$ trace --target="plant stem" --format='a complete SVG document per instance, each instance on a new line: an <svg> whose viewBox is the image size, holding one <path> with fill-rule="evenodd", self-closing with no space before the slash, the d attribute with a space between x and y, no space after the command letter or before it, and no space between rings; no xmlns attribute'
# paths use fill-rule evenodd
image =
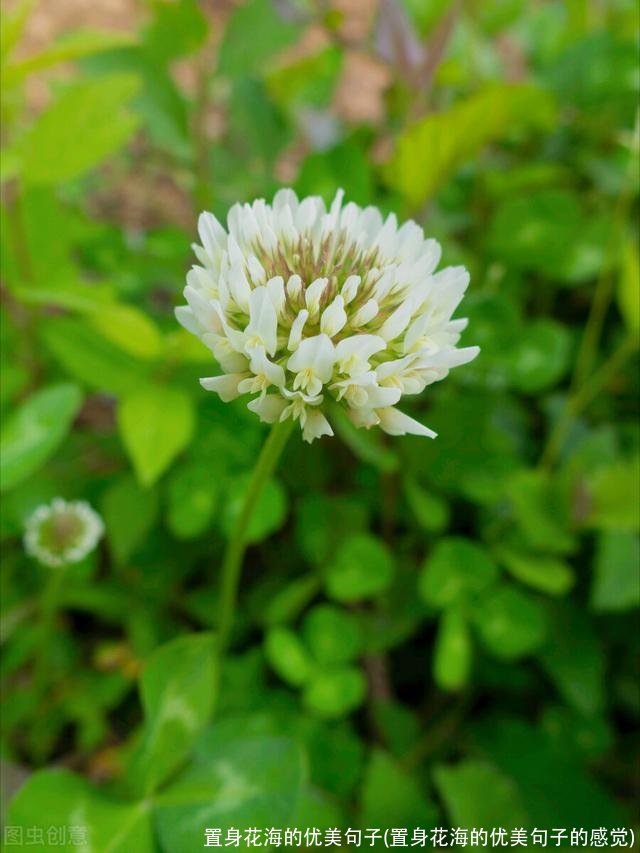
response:
<svg viewBox="0 0 640 853"><path fill-rule="evenodd" d="M222 664L228 647L236 610L238 590L243 559L247 544L247 533L256 505L265 485L275 469L286 444L294 423L292 418L273 426L253 470L241 510L228 541L221 568L220 583L220 593L217 629L214 644L214 703L216 702Z"/></svg>
<svg viewBox="0 0 640 853"><path fill-rule="evenodd" d="M570 397L550 434L540 462L540 467L544 470L549 470L553 467L567 432L574 418L588 405L615 375L624 363L638 347L638 340L633 336L628 336L607 360L576 393Z"/></svg>

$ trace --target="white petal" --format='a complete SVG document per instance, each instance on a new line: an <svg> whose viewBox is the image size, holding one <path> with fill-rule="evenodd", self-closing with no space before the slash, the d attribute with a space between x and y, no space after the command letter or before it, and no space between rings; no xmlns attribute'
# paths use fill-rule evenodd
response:
<svg viewBox="0 0 640 853"><path fill-rule="evenodd" d="M268 423L275 423L280 417L287 404L285 400L278 395L268 395L251 400L247 405L247 408L258 415L261 421Z"/></svg>
<svg viewBox="0 0 640 853"><path fill-rule="evenodd" d="M285 299L284 280L280 275L272 278L268 281L266 286L277 314L281 314L285 306Z"/></svg>
<svg viewBox="0 0 640 853"><path fill-rule="evenodd" d="M249 300L251 289L243 269L242 265L238 264L230 270L228 277L229 290L234 300L243 313L249 313Z"/></svg>
<svg viewBox="0 0 640 853"><path fill-rule="evenodd" d="M350 275L345 281L341 289L341 293L344 299L345 304L349 304L356 297L361 281L361 277L357 275Z"/></svg>
<svg viewBox="0 0 640 853"><path fill-rule="evenodd" d="M273 385L280 386L284 385L285 381L285 374L283 369L280 365L272 363L267 357L263 348L258 348L253 351L250 362L250 369L256 376L261 375L265 376Z"/></svg>
<svg viewBox="0 0 640 853"><path fill-rule="evenodd" d="M339 371L354 376L369 370L369 360L373 354L382 350L386 347L386 343L380 336L363 334L349 337L339 342L336 346L336 361Z"/></svg>
<svg viewBox="0 0 640 853"><path fill-rule="evenodd" d="M302 292L302 282L301 278L297 273L290 276L287 282L286 288L288 296L294 303L298 301Z"/></svg>
<svg viewBox="0 0 640 853"><path fill-rule="evenodd" d="M316 318L319 311L320 300L328 283L328 278L318 278L311 283L306 289L305 298L307 308L312 319Z"/></svg>
<svg viewBox="0 0 640 853"><path fill-rule="evenodd" d="M288 341L288 349L291 351L295 351L300 343L304 326L308 317L308 312L306 309L302 309L296 317L292 324Z"/></svg>
<svg viewBox="0 0 640 853"><path fill-rule="evenodd" d="M174 309L174 311L176 318L182 327L194 335L199 335L201 331L200 327L189 306L179 306Z"/></svg>
<svg viewBox="0 0 640 853"><path fill-rule="evenodd" d="M304 339L287 362L287 368L293 372L309 369L324 383L331 378L335 356L335 349L329 337L323 333L313 337Z"/></svg>
<svg viewBox="0 0 640 853"><path fill-rule="evenodd" d="M198 219L198 233L203 247L208 255L213 258L223 250L227 241L227 233L223 227L214 215L208 212L202 212Z"/></svg>
<svg viewBox="0 0 640 853"><path fill-rule="evenodd" d="M216 392L225 403L237 398L240 394L238 387L239 383L248 376L244 373L236 373L234 374L224 374L220 376L201 378L200 383L205 390Z"/></svg>
<svg viewBox="0 0 640 853"><path fill-rule="evenodd" d="M266 287L259 287L251 292L249 309L250 321L245 331L247 346L251 347L251 339L257 337L269 355L273 356L277 346L277 315L271 299Z"/></svg>
<svg viewBox="0 0 640 853"><path fill-rule="evenodd" d="M309 443L318 438L324 435L333 436L333 431L328 421L319 409L308 409L305 423L303 427L302 434L303 439Z"/></svg>
<svg viewBox="0 0 640 853"><path fill-rule="evenodd" d="M413 300L407 299L389 316L378 331L379 335L389 342L398 337L406 328L410 321L415 308Z"/></svg>
<svg viewBox="0 0 640 853"><path fill-rule="evenodd" d="M377 316L379 308L377 302L373 299L369 299L356 313L352 319L352 326L357 327L363 326L365 325Z"/></svg>
<svg viewBox="0 0 640 853"><path fill-rule="evenodd" d="M375 410L380 420L380 427L389 434L396 435L412 434L426 437L435 438L437 434L414 419L394 408L390 407Z"/></svg>
<svg viewBox="0 0 640 853"><path fill-rule="evenodd" d="M322 314L321 323L321 331L330 337L334 336L343 328L347 321L347 316L344 307L344 301L342 296L338 295Z"/></svg>

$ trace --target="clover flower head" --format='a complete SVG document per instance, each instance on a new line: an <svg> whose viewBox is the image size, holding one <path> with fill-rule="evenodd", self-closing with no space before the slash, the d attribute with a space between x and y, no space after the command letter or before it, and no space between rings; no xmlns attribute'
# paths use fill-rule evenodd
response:
<svg viewBox="0 0 640 853"><path fill-rule="evenodd" d="M423 230L412 220L399 227L394 213L384 220L377 208L345 204L340 190L328 210L320 197L298 198L290 188L277 192L271 205L262 200L230 208L226 230L211 213L201 213L198 227L201 245L193 245L199 264L190 269L184 294L188 304L175 309L178 322L208 345L223 373L201 380L202 386L228 401L243 395L252 395L247 407L267 423L290 418L299 419L305 441L334 433L326 416L330 405L340 405L357 427L379 426L391 435L410 433L434 437L434 432L395 408L402 396L420 394L426 386L445 377L451 369L475 358L478 347L455 348L467 320L451 318L468 285L469 275L463 267L449 267L436 272L441 252L438 242L424 237Z"/></svg>
<svg viewBox="0 0 640 853"><path fill-rule="evenodd" d="M104 531L104 526L101 518L86 501L76 501L68 502L57 496L50 504L39 506L31 515L25 524L24 545L26 552L43 564L55 568L80 561L95 548Z"/></svg>

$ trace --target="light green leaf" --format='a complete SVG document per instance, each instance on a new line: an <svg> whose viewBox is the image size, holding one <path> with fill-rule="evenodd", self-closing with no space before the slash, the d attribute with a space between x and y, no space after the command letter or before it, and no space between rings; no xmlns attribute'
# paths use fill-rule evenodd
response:
<svg viewBox="0 0 640 853"><path fill-rule="evenodd" d="M136 77L123 74L85 80L70 87L40 116L27 134L22 145L22 172L25 180L32 184L57 183L75 178L96 166L115 152L131 137L138 125L138 119L124 107L138 89L139 83Z"/></svg>
<svg viewBox="0 0 640 853"><path fill-rule="evenodd" d="M104 32L92 30L76 30L65 34L49 45L39 53L22 60L10 63L3 71L3 82L5 87L14 86L21 83L30 74L50 67L58 63L76 60L86 56L132 44L133 40L131 36L122 32Z"/></svg>
<svg viewBox="0 0 640 853"><path fill-rule="evenodd" d="M458 690L465 686L469 679L472 657L472 645L469 628L466 616L461 608L450 606L445 610L440 618L438 632L435 643L433 665L433 675L436 684L443 689L453 691Z"/></svg>
<svg viewBox="0 0 640 853"><path fill-rule="evenodd" d="M342 609L328 604L320 604L315 607L306 615L302 628L302 635L315 660L324 665L330 665L348 663L359 654L361 638L358 624L354 616Z"/></svg>
<svg viewBox="0 0 640 853"><path fill-rule="evenodd" d="M560 323L549 318L543 318L535 321L525 326L518 337L518 342L510 355L509 368L513 386L526 393L538 393L557 384L566 373L570 364L571 350L571 336L567 328Z"/></svg>
<svg viewBox="0 0 640 853"><path fill-rule="evenodd" d="M132 461L139 482L146 487L156 481L190 440L194 425L194 410L191 398L180 390L160 385L146 385L130 393L120 401L117 416L119 430L126 449Z"/></svg>
<svg viewBox="0 0 640 853"><path fill-rule="evenodd" d="M402 194L409 204L416 206L423 204L458 168L475 155L488 143L511 131L515 127L547 127L553 120L554 109L548 97L542 90L524 85L495 84L464 100L459 101L447 111L430 114L403 132L397 140L394 155L383 171L387 183Z"/></svg>
<svg viewBox="0 0 640 853"><path fill-rule="evenodd" d="M262 72L270 59L296 39L300 31L298 27L286 21L278 15L274 6L267 0L252 0L236 8L230 17L225 28L224 38L220 47L218 66L220 74L231 76L241 75L250 77L253 72Z"/></svg>
<svg viewBox="0 0 640 853"><path fill-rule="evenodd" d="M0 31L0 61L4 64L7 58L20 41L26 25L32 10L36 4L37 0L19 0L11 11L7 10L3 10L3 22Z"/></svg>
<svg viewBox="0 0 640 853"><path fill-rule="evenodd" d="M146 794L162 783L183 761L210 717L213 704L214 674L213 636L207 633L182 636L158 648L151 656L141 676L140 690L145 719L143 734L132 759L131 774L135 785Z"/></svg>
<svg viewBox="0 0 640 853"><path fill-rule="evenodd" d="M392 556L382 541L371 535L363 533L354 535L343 542L326 572L325 583L329 595L337 601L352 602L378 595L391 585L395 572L395 566Z"/></svg>
<svg viewBox="0 0 640 853"><path fill-rule="evenodd" d="M366 692L366 683L363 673L354 666L344 665L316 671L307 684L304 694L304 701L307 707L319 716L328 719L344 716L354 710L363 702Z"/></svg>
<svg viewBox="0 0 640 853"><path fill-rule="evenodd" d="M624 247L622 258L622 265L618 281L617 298L619 308L629 332L637 337L640 333L640 260L636 240L629 240Z"/></svg>
<svg viewBox="0 0 640 853"><path fill-rule="evenodd" d="M421 527L431 533L441 533L448 526L450 515L449 506L443 498L421 487L413 477L409 476L403 479L403 486L406 499L416 520Z"/></svg>
<svg viewBox="0 0 640 853"><path fill-rule="evenodd" d="M313 665L306 649L294 632L284 627L275 627L268 632L265 638L265 656L273 668L283 680L292 685L298 687L307 682L313 669Z"/></svg>
<svg viewBox="0 0 640 853"><path fill-rule="evenodd" d="M515 782L489 763L472 760L468 760L453 766L439 766L434 769L434 782L443 801L451 824L462 828L485 827L489 829L496 827L504 827L508 830L528 824L528 816Z"/></svg>
<svg viewBox="0 0 640 853"><path fill-rule="evenodd" d="M158 495L156 489L142 489L132 475L126 475L113 481L102 498L102 510L105 522L108 542L116 563L125 564L145 538L157 518L159 507Z"/></svg>
<svg viewBox="0 0 640 853"><path fill-rule="evenodd" d="M494 561L484 548L470 540L459 537L448 537L439 541L431 554L424 562L419 579L419 591L424 601L433 607L444 608L475 596L495 582L498 576L498 570Z"/></svg>
<svg viewBox="0 0 640 853"><path fill-rule="evenodd" d="M505 660L515 660L533 652L544 643L547 633L547 620L545 611L536 599L508 584L487 590L475 605L474 622L484 646L496 657Z"/></svg>
<svg viewBox="0 0 640 853"><path fill-rule="evenodd" d="M400 766L389 754L378 749L374 749L364 775L360 813L361 826L376 827L383 829L398 827L412 829L416 827L433 825L437 818L437 813L435 808L422 791L416 779Z"/></svg>
<svg viewBox="0 0 640 853"><path fill-rule="evenodd" d="M82 393L75 384L59 384L44 388L35 393L6 419L0 435L0 489L4 491L16 485L43 465L56 450L67 434L82 402Z"/></svg>
<svg viewBox="0 0 640 853"><path fill-rule="evenodd" d="M635 455L630 458L615 462L610 465L601 466L586 476L586 488L591 502L585 525L602 530L638 530L640 526L640 491L637 486L640 479L640 455Z"/></svg>
<svg viewBox="0 0 640 853"><path fill-rule="evenodd" d="M272 626L293 621L318 593L321 586L321 579L316 574L308 574L305 576L297 579L281 587L270 599L263 614L264 622L267 626Z"/></svg>
<svg viewBox="0 0 640 853"><path fill-rule="evenodd" d="M191 851L203 847L203 827L218 827L224 839L229 828L287 826L294 815L305 780L305 762L299 746L292 740L284 737L263 737L247 735L237 739L218 738L215 726L204 734L196 748L194 759L181 775L156 798L156 826L163 851Z"/></svg>
<svg viewBox="0 0 640 853"><path fill-rule="evenodd" d="M148 315L132 305L114 303L97 307L89 313L91 324L100 332L103 337L134 357L145 359L154 359L161 355L163 350L163 340L161 332Z"/></svg>
<svg viewBox="0 0 640 853"><path fill-rule="evenodd" d="M598 541L590 600L592 609L600 612L618 612L640 606L640 540L637 535L626 531L610 531L601 534Z"/></svg>
<svg viewBox="0 0 640 853"><path fill-rule="evenodd" d="M7 816L7 825L22 828L25 840L30 827L42 827L45 840L47 827L64 828L64 841L59 836L50 844L38 845L32 849L74 852L80 849L105 853L154 853L155 849L149 812L150 808L148 802L132 803L121 802L104 795L84 779L66 770L43 770L31 776L12 801Z"/></svg>
<svg viewBox="0 0 640 853"><path fill-rule="evenodd" d="M565 595L573 586L575 582L575 575L571 566L560 560L550 557L518 551L506 547L498 549L497 554L499 560L514 577L524 583L547 594L557 596Z"/></svg>
<svg viewBox="0 0 640 853"><path fill-rule="evenodd" d="M179 466L173 473L168 483L167 496L167 522L170 530L177 538L186 540L196 538L206 531L213 522L213 515L219 498L220 482L211 476L211 471L199 462Z"/></svg>
<svg viewBox="0 0 640 853"><path fill-rule="evenodd" d="M130 391L135 391L146 380L146 366L106 340L83 321L71 318L50 318L40 331L45 346L68 373L94 390L116 394L125 394Z"/></svg>
<svg viewBox="0 0 640 853"><path fill-rule="evenodd" d="M262 490L251 518L246 535L247 541L252 543L261 541L269 536L281 527L287 517L288 503L286 492L280 482L275 479L270 479ZM250 474L244 474L234 478L230 484L225 498L221 520L222 528L225 534L229 536L241 511L249 484Z"/></svg>

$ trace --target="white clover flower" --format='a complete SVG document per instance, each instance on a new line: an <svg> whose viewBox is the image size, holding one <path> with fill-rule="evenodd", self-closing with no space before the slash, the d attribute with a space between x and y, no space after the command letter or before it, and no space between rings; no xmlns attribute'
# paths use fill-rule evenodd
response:
<svg viewBox="0 0 640 853"><path fill-rule="evenodd" d="M445 377L450 369L473 360L479 347L455 348L467 320L451 319L468 285L469 275L464 267L449 267L435 272L442 251L413 220L399 227L393 213L384 220L377 208L344 203L340 190L328 211L321 197L298 198L291 189L277 191L272 206L261 200L230 208L226 230L211 213L201 213L198 228L202 245L193 245L200 264L190 269L184 294L188 304L176 309L177 320L210 348L223 374L201 380L202 386L228 401L245 394L256 395L247 404L264 422L298 418L306 442L333 432L326 415L330 400L341 405L356 426L368 428L377 425L392 436L407 433L435 437L434 432L395 408L402 396L420 394L426 386Z"/></svg>
<svg viewBox="0 0 640 853"><path fill-rule="evenodd" d="M80 561L95 548L104 532L104 526L101 518L86 501L76 501L68 502L57 496L50 504L39 506L28 519L25 525L24 546L27 553L35 558L43 564L54 568Z"/></svg>

